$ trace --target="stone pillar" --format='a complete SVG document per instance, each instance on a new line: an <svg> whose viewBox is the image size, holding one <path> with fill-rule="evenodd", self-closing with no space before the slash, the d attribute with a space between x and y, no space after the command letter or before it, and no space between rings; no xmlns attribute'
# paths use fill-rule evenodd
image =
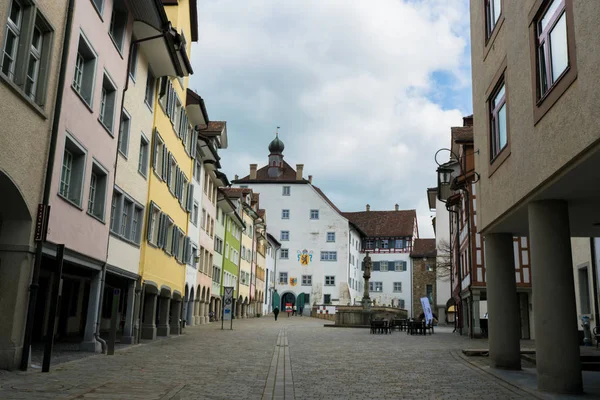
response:
<svg viewBox="0 0 600 400"><path fill-rule="evenodd" d="M188 326L193 326L195 321L195 301L189 299L187 307L186 324Z"/></svg>
<svg viewBox="0 0 600 400"><path fill-rule="evenodd" d="M485 258L487 278L488 320L490 360L491 368L516 369L521 369L520 354L520 338L519 311L517 299L513 243L513 236L509 233L498 233L485 235Z"/></svg>
<svg viewBox="0 0 600 400"><path fill-rule="evenodd" d="M210 299L209 301L205 303L204 312L204 319L205 323L209 323L210 321L209 315L210 303Z"/></svg>
<svg viewBox="0 0 600 400"><path fill-rule="evenodd" d="M181 322L182 300L171 300L170 307L170 333L173 335L177 335L181 334Z"/></svg>
<svg viewBox="0 0 600 400"><path fill-rule="evenodd" d="M480 293L477 291L473 292L472 301L472 314L473 334L476 338L481 336L480 317Z"/></svg>
<svg viewBox="0 0 600 400"><path fill-rule="evenodd" d="M89 300L88 305L87 316L83 341L80 346L81 351L97 352L101 352L101 344L95 340L95 336L98 314L100 305L101 281L102 272L97 272L92 279L90 287Z"/></svg>
<svg viewBox="0 0 600 400"><path fill-rule="evenodd" d="M199 307L199 324L205 324L204 311L205 313L205 302L202 300L200 300Z"/></svg>
<svg viewBox="0 0 600 400"><path fill-rule="evenodd" d="M159 299L159 322L157 328L157 336L169 336L170 332L169 317L171 297L164 297L160 296Z"/></svg>
<svg viewBox="0 0 600 400"><path fill-rule="evenodd" d="M154 293L150 293L146 292L144 298L144 308L142 325L141 338L148 340L152 340L156 339L157 331L155 322L156 314L157 300L158 296Z"/></svg>
<svg viewBox="0 0 600 400"><path fill-rule="evenodd" d="M135 340L134 330L135 312L137 303L136 298L136 281L131 281L128 286L127 299L127 304L125 314L125 323L121 343L128 344L133 344Z"/></svg>
<svg viewBox="0 0 600 400"><path fill-rule="evenodd" d="M538 389L546 391L564 393L582 393L583 389L578 332L575 323L577 319L569 224L568 203L560 200L546 200L532 203L528 206L533 297L534 321L536 336L536 358Z"/></svg>
<svg viewBox="0 0 600 400"><path fill-rule="evenodd" d="M197 297L194 302L194 325L198 325L200 324L200 320L199 316L200 312L200 301Z"/></svg>

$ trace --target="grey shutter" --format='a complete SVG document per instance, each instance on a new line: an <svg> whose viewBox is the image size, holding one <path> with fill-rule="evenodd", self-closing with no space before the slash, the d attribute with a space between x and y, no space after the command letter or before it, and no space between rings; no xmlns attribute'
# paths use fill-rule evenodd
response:
<svg viewBox="0 0 600 400"><path fill-rule="evenodd" d="M168 187L169 185L169 191L171 188L171 180L172 160L172 153L170 152L168 152L167 163L166 180Z"/></svg>
<svg viewBox="0 0 600 400"><path fill-rule="evenodd" d="M158 224L157 245L157 246L162 248L163 242L163 234L162 230L164 222L164 215L161 211L161 213L159 213Z"/></svg>
<svg viewBox="0 0 600 400"><path fill-rule="evenodd" d="M190 183L188 184L187 203L187 211L191 213L193 209L194 191L194 185Z"/></svg>
<svg viewBox="0 0 600 400"><path fill-rule="evenodd" d="M193 158L195 159L196 157L197 137L197 133L194 128L193 130L192 128L192 133L191 148L190 150Z"/></svg>
<svg viewBox="0 0 600 400"><path fill-rule="evenodd" d="M168 163L168 151L166 145L163 146L162 156L163 160L161 172L161 178L166 182Z"/></svg>
<svg viewBox="0 0 600 400"><path fill-rule="evenodd" d="M184 237L183 256L183 261L185 264L189 264L189 250L190 240L188 236Z"/></svg>
<svg viewBox="0 0 600 400"><path fill-rule="evenodd" d="M156 172L157 155L158 137L158 132L155 128L152 146L152 166L154 171Z"/></svg>
<svg viewBox="0 0 600 400"><path fill-rule="evenodd" d="M150 205L147 209L148 209L148 213L146 229L147 233L147 240L150 244L152 242L151 231L151 224L153 211L155 206L153 200L152 202L151 200Z"/></svg>
<svg viewBox="0 0 600 400"><path fill-rule="evenodd" d="M403 271L407 271L407 263L406 261L402 261L402 269Z"/></svg>
<svg viewBox="0 0 600 400"><path fill-rule="evenodd" d="M171 254L175 256L176 258L176 251L177 249L176 244L178 235L177 234L178 231L176 226L174 225L172 225L172 230L171 228L172 234L171 232L172 236L171 248L170 250Z"/></svg>

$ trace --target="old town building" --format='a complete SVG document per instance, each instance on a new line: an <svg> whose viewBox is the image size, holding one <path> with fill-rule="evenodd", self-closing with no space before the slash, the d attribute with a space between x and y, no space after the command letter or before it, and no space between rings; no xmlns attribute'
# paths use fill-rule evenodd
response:
<svg viewBox="0 0 600 400"><path fill-rule="evenodd" d="M436 257L437 255L435 239L415 239L413 248L410 254L411 261L412 281L412 309L414 317L419 317L423 312L423 308L421 302L421 298L426 297L432 307L434 314L437 313L433 307L437 303L436 294ZM439 315L435 316L439 322Z"/></svg>

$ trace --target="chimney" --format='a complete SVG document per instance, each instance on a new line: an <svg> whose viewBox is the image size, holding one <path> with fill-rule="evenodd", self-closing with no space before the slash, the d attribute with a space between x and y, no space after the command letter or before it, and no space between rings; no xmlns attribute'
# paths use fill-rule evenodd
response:
<svg viewBox="0 0 600 400"><path fill-rule="evenodd" d="M395 204L395 211L399 211L399 205L397 204Z"/></svg>
<svg viewBox="0 0 600 400"><path fill-rule="evenodd" d="M313 176L311 175L308 176L309 183L311 183L312 185L312 180Z"/></svg>
<svg viewBox="0 0 600 400"><path fill-rule="evenodd" d="M370 205L368 204L366 204L366 211L370 211Z"/></svg>
<svg viewBox="0 0 600 400"><path fill-rule="evenodd" d="M303 172L303 164L296 164L296 180L302 180Z"/></svg>
<svg viewBox="0 0 600 400"><path fill-rule="evenodd" d="M236 173L234 176L234 180L238 180L239 178L239 177Z"/></svg>
<svg viewBox="0 0 600 400"><path fill-rule="evenodd" d="M250 176L249 176L251 180L255 180L257 177L257 164L250 164Z"/></svg>

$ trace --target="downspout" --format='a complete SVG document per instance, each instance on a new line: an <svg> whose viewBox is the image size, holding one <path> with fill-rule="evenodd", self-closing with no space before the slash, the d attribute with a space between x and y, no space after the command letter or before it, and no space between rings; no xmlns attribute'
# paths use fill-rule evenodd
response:
<svg viewBox="0 0 600 400"><path fill-rule="evenodd" d="M94 335L96 341L100 342L102 349L102 354L106 354L107 350L107 345L105 341L100 337L100 330L102 314L102 307L104 299L105 283L107 266L107 262L105 262L102 267L100 279L101 279L100 286L100 295L98 308L98 312L96 322L96 327Z"/></svg>
<svg viewBox="0 0 600 400"><path fill-rule="evenodd" d="M600 313L598 301L598 274L597 276L598 267L596 257L597 253L595 243L595 238L591 237L590 240L591 260L592 280L593 286L594 308L594 313L595 323L596 327L600 326Z"/></svg>
<svg viewBox="0 0 600 400"><path fill-rule="evenodd" d="M473 276L472 253L472 247L471 226L470 203L470 193L468 189L463 189L466 199L466 212L467 216L468 254L469 276L469 314L471 320L469 326L469 335L471 339L474 337L473 325L475 318L473 315L473 295L472 286Z"/></svg>
<svg viewBox="0 0 600 400"><path fill-rule="evenodd" d="M460 259L461 258L457 257L457 263L458 261L457 270L458 274L459 302L455 304L456 315L455 320L455 330L458 324L459 334L462 335L462 306L460 296L461 285L462 281ZM458 211L447 209L450 213L455 214L456 224L456 235L457 237L454 243L458 243L458 251L460 251L459 243L459 219L460 217ZM451 231L450 239L451 245L451 256L454 252L454 245L452 245L452 230L450 227ZM451 295L454 296L453 287L451 287ZM450 276L453 276L452 272Z"/></svg>
<svg viewBox="0 0 600 400"><path fill-rule="evenodd" d="M71 34L75 0L69 0L66 12L66 22L63 40L61 60L53 117L44 185L42 205L48 208L55 155L59 129L60 116L62 109L63 95L65 88L66 71L68 64L69 47ZM23 346L20 365L20 369L25 372L28 368L29 360L38 291L39 287L39 278L42 260L43 246L47 233L47 223L42 234L42 240L36 243L35 256L34 264L30 286L30 291L26 323L23 341Z"/></svg>

